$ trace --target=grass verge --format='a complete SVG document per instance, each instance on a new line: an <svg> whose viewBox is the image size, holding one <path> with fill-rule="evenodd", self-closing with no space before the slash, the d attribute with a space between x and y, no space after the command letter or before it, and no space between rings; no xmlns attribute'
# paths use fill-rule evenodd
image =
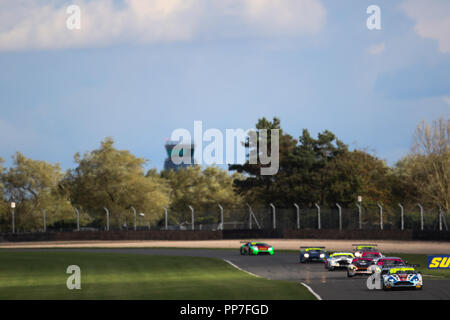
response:
<svg viewBox="0 0 450 320"><path fill-rule="evenodd" d="M249 299L254 300L271 299L316 299L307 289L298 283L257 278L236 269L222 260L210 258L143 255L108 253L58 252L10 252L0 251L0 299L150 299L164 300L181 299L207 300L224 299ZM65 284L70 275L65 272L69 265L78 265L81 269L81 290L68 290Z"/></svg>

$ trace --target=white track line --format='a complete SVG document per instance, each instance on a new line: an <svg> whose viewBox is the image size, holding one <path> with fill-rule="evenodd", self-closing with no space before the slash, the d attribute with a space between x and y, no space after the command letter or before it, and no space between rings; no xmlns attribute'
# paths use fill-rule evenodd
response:
<svg viewBox="0 0 450 320"><path fill-rule="evenodd" d="M262 276L257 275L243 269L242 269L228 260L224 259L223 260L228 263L232 266L239 270L249 274L256 277L260 278Z"/></svg>
<svg viewBox="0 0 450 320"><path fill-rule="evenodd" d="M307 288L318 300L322 300L322 298L315 292L314 292L312 288L306 284L302 282L300 283Z"/></svg>
<svg viewBox="0 0 450 320"><path fill-rule="evenodd" d="M223 260L235 268L246 273L251 275L255 277L262 278L261 276L255 274L245 270L239 267L228 260L224 259ZM313 289L304 283L302 281L301 284L307 288L318 300L322 300L322 299L317 293L312 290ZM269 278L268 280L270 280Z"/></svg>

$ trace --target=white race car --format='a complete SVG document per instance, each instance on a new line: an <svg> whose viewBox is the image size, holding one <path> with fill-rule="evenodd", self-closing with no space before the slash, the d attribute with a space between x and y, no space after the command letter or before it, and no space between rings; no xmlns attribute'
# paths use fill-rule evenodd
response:
<svg viewBox="0 0 450 320"><path fill-rule="evenodd" d="M334 270L335 269L342 268L347 269L350 264L351 264L353 259L355 258L352 252L337 252L332 254L331 254L325 262L325 268L326 268L330 271Z"/></svg>

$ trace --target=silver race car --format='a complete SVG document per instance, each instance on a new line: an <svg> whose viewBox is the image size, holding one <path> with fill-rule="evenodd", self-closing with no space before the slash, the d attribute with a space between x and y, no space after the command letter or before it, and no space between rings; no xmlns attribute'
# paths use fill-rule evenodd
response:
<svg viewBox="0 0 450 320"><path fill-rule="evenodd" d="M348 267L352 262L355 257L354 257L353 253L349 252L337 252L330 255L325 262L325 268L329 270L329 271L333 271L335 269L344 268L342 269L347 269Z"/></svg>

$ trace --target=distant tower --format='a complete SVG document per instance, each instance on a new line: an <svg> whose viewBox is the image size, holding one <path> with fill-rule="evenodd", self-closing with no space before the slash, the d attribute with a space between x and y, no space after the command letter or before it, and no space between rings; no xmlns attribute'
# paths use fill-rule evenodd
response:
<svg viewBox="0 0 450 320"><path fill-rule="evenodd" d="M171 157L174 147L179 144L179 142L173 141L171 141L166 138L166 141L165 148L167 152L167 156L168 156L164 163L164 170L173 170L177 171L181 168L186 168L194 165L194 144L192 143L188 143L182 144L180 145L184 148L180 150L180 158L182 155L183 150L190 150L191 154L191 162L190 164L180 163L182 164L177 164L173 163Z"/></svg>

